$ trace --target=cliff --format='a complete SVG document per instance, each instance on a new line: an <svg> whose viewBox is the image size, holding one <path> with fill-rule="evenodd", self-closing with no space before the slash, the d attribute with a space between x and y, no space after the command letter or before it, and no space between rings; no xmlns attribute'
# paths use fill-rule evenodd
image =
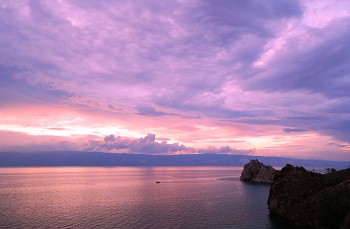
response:
<svg viewBox="0 0 350 229"><path fill-rule="evenodd" d="M240 179L244 181L263 182L272 182L273 179L276 172L274 168L270 166L266 166L262 163L257 160L250 160L250 162L246 164L245 165L240 177Z"/></svg>
<svg viewBox="0 0 350 229"><path fill-rule="evenodd" d="M287 165L280 172L276 174L271 185L267 204L270 212L272 214L284 217L293 225L302 226L313 228L350 228L350 169L344 170L330 174L323 175L305 170L303 167L295 167L291 165Z"/></svg>

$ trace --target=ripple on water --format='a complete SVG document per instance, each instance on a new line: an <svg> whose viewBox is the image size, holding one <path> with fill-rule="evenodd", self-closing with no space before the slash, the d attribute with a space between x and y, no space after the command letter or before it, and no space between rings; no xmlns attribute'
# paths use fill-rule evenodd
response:
<svg viewBox="0 0 350 229"><path fill-rule="evenodd" d="M34 168L6 169L6 173L0 169L0 228L154 228L281 228L282 222L275 222L269 218L266 202L269 189L269 185L257 185L241 182L239 176L242 168L232 167L132 167L128 168L122 167L101 168L97 167L79 168L71 167L61 169L49 168ZM161 184L155 184L158 179Z"/></svg>

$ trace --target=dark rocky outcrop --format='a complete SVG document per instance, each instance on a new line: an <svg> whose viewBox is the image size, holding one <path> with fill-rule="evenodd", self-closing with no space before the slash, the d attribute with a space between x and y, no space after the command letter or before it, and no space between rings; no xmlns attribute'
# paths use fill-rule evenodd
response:
<svg viewBox="0 0 350 229"><path fill-rule="evenodd" d="M350 169L344 170L330 174L320 174L308 171L302 167L296 167L288 165L276 174L271 185L268 201L268 207L271 214L281 216L287 219L291 224L299 226L304 226L312 228L340 228L350 228L350 181L349 177L350 173Z"/></svg>
<svg viewBox="0 0 350 229"><path fill-rule="evenodd" d="M350 209L349 209L340 226L339 229L349 229L350 227Z"/></svg>
<svg viewBox="0 0 350 229"><path fill-rule="evenodd" d="M250 162L246 164L245 165L240 177L240 179L244 181L261 182L272 182L273 179L275 175L276 171L273 167L269 166L266 166L262 163L257 160L250 160Z"/></svg>

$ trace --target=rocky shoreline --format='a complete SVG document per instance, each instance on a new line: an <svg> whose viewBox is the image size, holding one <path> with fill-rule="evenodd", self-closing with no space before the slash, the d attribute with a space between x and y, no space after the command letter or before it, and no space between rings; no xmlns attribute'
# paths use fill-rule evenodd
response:
<svg viewBox="0 0 350 229"><path fill-rule="evenodd" d="M323 228L328 229L339 228L341 229L350 228L350 169L344 170L330 174L321 174L309 171L302 167L294 166L288 164L283 168L277 172L271 185L267 203L270 214L280 216L287 219L291 225L302 226L312 228Z"/></svg>
<svg viewBox="0 0 350 229"><path fill-rule="evenodd" d="M278 216L287 219L290 224L303 227L325 229L350 229L350 168L326 174L322 174L309 171L302 167L295 166L288 164L279 171L256 160L251 160L245 165L240 178L242 181L271 183L271 185L267 202L270 214Z"/></svg>

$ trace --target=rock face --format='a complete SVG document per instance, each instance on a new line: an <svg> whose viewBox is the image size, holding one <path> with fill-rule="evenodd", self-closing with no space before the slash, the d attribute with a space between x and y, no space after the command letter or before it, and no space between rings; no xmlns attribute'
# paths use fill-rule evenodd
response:
<svg viewBox="0 0 350 229"><path fill-rule="evenodd" d="M339 229L349 229L350 227L350 209L349 209L346 215L343 220L342 224L340 225Z"/></svg>
<svg viewBox="0 0 350 229"><path fill-rule="evenodd" d="M350 169L338 173L338 176L335 172L331 177L327 174L323 175L305 170L303 167L295 167L291 165L287 165L275 176L271 185L267 204L271 214L282 216L288 220L292 225L303 226L314 228L340 228L350 228L349 222L350 214L350 179L347 178L350 173Z"/></svg>
<svg viewBox="0 0 350 229"><path fill-rule="evenodd" d="M245 165L240 177L240 179L244 181L263 182L267 182L271 183L275 175L276 171L273 167L269 166L266 166L262 163L257 160L250 160L250 162L246 164Z"/></svg>

